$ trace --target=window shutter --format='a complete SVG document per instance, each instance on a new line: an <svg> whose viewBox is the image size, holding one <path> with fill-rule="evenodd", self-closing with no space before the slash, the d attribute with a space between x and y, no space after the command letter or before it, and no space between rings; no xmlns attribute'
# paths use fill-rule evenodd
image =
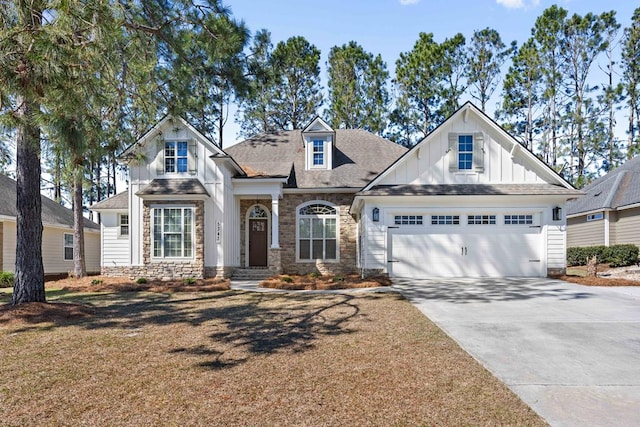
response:
<svg viewBox="0 0 640 427"><path fill-rule="evenodd" d="M156 171L157 175L161 175L165 173L165 142L163 138L159 138L157 141L157 147L158 153L156 157Z"/></svg>
<svg viewBox="0 0 640 427"><path fill-rule="evenodd" d="M482 132L477 132L472 136L474 137L473 146L473 166L475 171L482 173L484 169L484 136Z"/></svg>
<svg viewBox="0 0 640 427"><path fill-rule="evenodd" d="M195 140L192 139L188 141L188 171L190 175L195 175L197 171L197 144Z"/></svg>
<svg viewBox="0 0 640 427"><path fill-rule="evenodd" d="M449 171L453 172L458 170L458 134L454 133L448 133L449 151Z"/></svg>

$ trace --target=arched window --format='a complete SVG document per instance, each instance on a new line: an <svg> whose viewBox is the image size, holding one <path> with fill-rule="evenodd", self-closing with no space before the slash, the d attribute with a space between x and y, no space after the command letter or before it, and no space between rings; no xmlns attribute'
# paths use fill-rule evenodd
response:
<svg viewBox="0 0 640 427"><path fill-rule="evenodd" d="M254 205L249 214L249 218L268 218L268 214L266 210L260 206L258 205Z"/></svg>
<svg viewBox="0 0 640 427"><path fill-rule="evenodd" d="M339 217L337 208L326 202L311 202L298 208L297 215L297 258L301 261L323 260L334 261L338 259L338 247L337 232L339 225Z"/></svg>

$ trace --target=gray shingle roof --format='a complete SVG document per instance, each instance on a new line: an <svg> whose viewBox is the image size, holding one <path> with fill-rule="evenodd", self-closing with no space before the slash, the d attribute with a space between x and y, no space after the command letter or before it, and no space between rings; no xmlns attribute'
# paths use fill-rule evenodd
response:
<svg viewBox="0 0 640 427"><path fill-rule="evenodd" d="M163 195L208 195L208 193L199 180L195 178L189 179L153 179L150 184L135 194L140 196Z"/></svg>
<svg viewBox="0 0 640 427"><path fill-rule="evenodd" d="M567 204L567 211L568 215L572 215L596 210L609 209L616 209L626 206L640 203L640 156L636 156L619 167L589 184L582 189L586 194L578 199Z"/></svg>
<svg viewBox="0 0 640 427"><path fill-rule="evenodd" d="M90 210L114 209L118 209L120 210L128 208L128 189L122 192L101 201L91 206Z"/></svg>
<svg viewBox="0 0 640 427"><path fill-rule="evenodd" d="M361 188L407 151L405 148L364 130L356 129L336 129L333 156L333 168L329 170L305 170L305 154L301 130L284 131L260 134L224 150L235 159L250 177L260 176L269 177L288 177L287 188L319 188L328 187Z"/></svg>
<svg viewBox="0 0 640 427"><path fill-rule="evenodd" d="M562 186L549 184L439 184L437 185L382 185L373 187L369 190L357 193L357 195L384 196L425 196L448 195L571 195L576 196L582 194L579 190L569 189Z"/></svg>
<svg viewBox="0 0 640 427"><path fill-rule="evenodd" d="M73 227L73 211L44 196L41 196L42 206L42 222L46 225L60 225L68 227ZM16 187L17 185L16 181L4 175L0 175L0 199L3 203L0 203L0 215L15 218L17 214L16 207L17 191ZM85 218L84 223L85 229L92 229L99 230L100 226L96 223Z"/></svg>

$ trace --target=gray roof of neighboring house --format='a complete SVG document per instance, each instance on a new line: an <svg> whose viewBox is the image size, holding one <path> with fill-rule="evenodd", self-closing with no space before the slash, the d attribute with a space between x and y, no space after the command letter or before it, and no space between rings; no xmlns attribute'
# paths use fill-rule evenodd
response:
<svg viewBox="0 0 640 427"><path fill-rule="evenodd" d="M260 134L224 150L245 170L249 177L288 177L286 188L321 188L326 187L349 188L362 188L404 153L407 149L367 131L358 129L336 129L335 134L333 156L333 166L331 170L305 170L305 153L301 130L285 131Z"/></svg>
<svg viewBox="0 0 640 427"><path fill-rule="evenodd" d="M96 211L94 210L110 209L119 210L123 210L128 208L128 189L122 192L101 201L91 206L90 209Z"/></svg>
<svg viewBox="0 0 640 427"><path fill-rule="evenodd" d="M69 227L73 227L74 222L72 210L67 208L44 196L41 196L42 206L42 222L46 225L60 225ZM4 175L0 174L0 199L3 203L0 203L0 215L4 216L13 217L17 217L16 204L17 194L16 181ZM84 223L85 228L100 230L100 225L85 218Z"/></svg>
<svg viewBox="0 0 640 427"><path fill-rule="evenodd" d="M567 204L567 214L572 215L596 210L609 209L616 209L626 206L640 203L640 156L636 156L619 167L589 184L582 189L586 194L578 199Z"/></svg>
<svg viewBox="0 0 640 427"><path fill-rule="evenodd" d="M438 184L434 185L382 185L376 186L368 190L357 193L357 195L386 196L410 196L465 195L571 195L576 196L582 194L579 190L571 189L558 185L546 184Z"/></svg>
<svg viewBox="0 0 640 427"><path fill-rule="evenodd" d="M151 181L151 183L141 190L135 193L140 196L163 195L209 195L205 188L198 179L194 178L188 179L155 179Z"/></svg>

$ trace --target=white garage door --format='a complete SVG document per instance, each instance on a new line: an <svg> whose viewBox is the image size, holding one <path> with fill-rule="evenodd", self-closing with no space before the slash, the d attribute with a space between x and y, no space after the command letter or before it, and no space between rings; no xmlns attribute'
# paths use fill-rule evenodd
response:
<svg viewBox="0 0 640 427"><path fill-rule="evenodd" d="M544 276L542 269L542 239L539 227L516 227L504 225L494 225L481 230L475 230L467 226L462 234L459 226L450 226L439 228L434 231L432 226L428 230L390 229L388 252L388 271L392 277L462 277L487 276L492 277L515 276Z"/></svg>

